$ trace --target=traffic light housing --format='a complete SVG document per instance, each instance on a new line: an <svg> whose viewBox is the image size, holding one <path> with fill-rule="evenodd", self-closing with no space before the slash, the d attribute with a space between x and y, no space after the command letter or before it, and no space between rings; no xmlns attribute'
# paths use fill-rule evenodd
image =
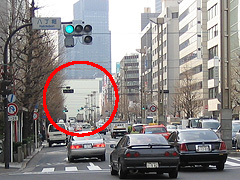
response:
<svg viewBox="0 0 240 180"><path fill-rule="evenodd" d="M63 26L63 29L65 38L64 43L65 43L65 47L74 47L74 36L79 37L77 36L82 36L82 44L87 45L93 44L92 43L92 41L93 39L91 35L92 35L92 26L88 24L84 25L86 24L82 21L76 20L71 24L67 24Z"/></svg>
<svg viewBox="0 0 240 180"><path fill-rule="evenodd" d="M0 83L0 94L4 96L8 95L12 93L12 90L10 86L12 85L12 81L10 80L2 80Z"/></svg>

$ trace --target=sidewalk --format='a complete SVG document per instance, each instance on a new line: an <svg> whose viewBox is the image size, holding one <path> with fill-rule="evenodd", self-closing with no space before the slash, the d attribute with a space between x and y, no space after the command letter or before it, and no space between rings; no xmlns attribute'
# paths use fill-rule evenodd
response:
<svg viewBox="0 0 240 180"><path fill-rule="evenodd" d="M42 148L43 148L48 144L45 142L43 142L42 146L36 149L35 150L32 154L33 155L28 156L27 158L23 160L24 161L19 163L17 162L10 162L9 165L9 169L5 169L5 163L0 162L0 175L20 171L24 169L32 158L42 150Z"/></svg>

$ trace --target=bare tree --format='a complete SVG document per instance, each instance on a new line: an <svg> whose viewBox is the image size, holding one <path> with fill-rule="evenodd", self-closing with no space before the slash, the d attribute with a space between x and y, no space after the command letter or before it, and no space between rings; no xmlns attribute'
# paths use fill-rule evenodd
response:
<svg viewBox="0 0 240 180"><path fill-rule="evenodd" d="M196 83L193 79L192 73L190 71L186 71L181 75L180 86L177 87L179 88L176 88L176 93L177 93L174 98L174 106L176 110L176 112L181 110L185 117L188 118L192 117L196 117L201 110L202 106L202 100L200 95L198 91L199 87L198 83Z"/></svg>

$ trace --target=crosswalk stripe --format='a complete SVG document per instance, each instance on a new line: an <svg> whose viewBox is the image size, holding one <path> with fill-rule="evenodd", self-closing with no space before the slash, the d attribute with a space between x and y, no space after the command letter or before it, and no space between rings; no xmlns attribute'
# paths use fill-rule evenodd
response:
<svg viewBox="0 0 240 180"><path fill-rule="evenodd" d="M65 171L69 171L67 172L72 171L78 171L77 167L65 167Z"/></svg>
<svg viewBox="0 0 240 180"><path fill-rule="evenodd" d="M239 163L229 162L231 161L226 161L226 163L224 164L231 166L240 166L240 164Z"/></svg>
<svg viewBox="0 0 240 180"><path fill-rule="evenodd" d="M43 168L42 172L47 173L56 171L55 170L55 168Z"/></svg>

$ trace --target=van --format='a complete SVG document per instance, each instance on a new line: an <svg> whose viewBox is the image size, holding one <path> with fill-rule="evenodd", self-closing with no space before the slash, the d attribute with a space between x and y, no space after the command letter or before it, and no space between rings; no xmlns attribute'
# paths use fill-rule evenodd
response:
<svg viewBox="0 0 240 180"><path fill-rule="evenodd" d="M59 144L61 143L65 143L66 145L67 141L67 135L64 133L55 128L52 124L49 124L48 129L48 139L49 147L52 147L52 144L55 143ZM64 129L66 129L66 127L65 123L57 123L58 126Z"/></svg>

